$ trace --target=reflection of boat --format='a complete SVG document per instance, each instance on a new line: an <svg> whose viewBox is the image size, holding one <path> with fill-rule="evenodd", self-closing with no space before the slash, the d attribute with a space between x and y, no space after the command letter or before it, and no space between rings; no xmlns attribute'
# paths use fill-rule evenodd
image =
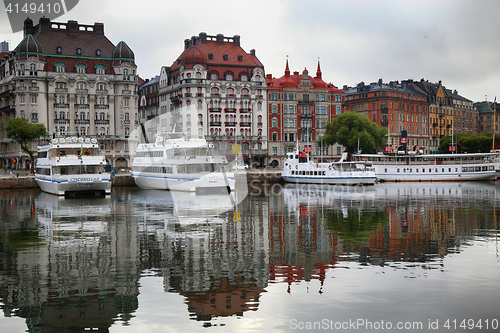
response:
<svg viewBox="0 0 500 333"><path fill-rule="evenodd" d="M288 153L283 167L282 178L288 182L319 184L374 184L376 177L374 169L362 163L358 162L347 161L347 153L344 153L339 161L331 163L315 163L309 160L308 153L297 151L294 153Z"/></svg>
<svg viewBox="0 0 500 333"><path fill-rule="evenodd" d="M431 154L423 155L412 151L407 154L363 154L355 155L355 159L362 162L371 163L376 170L378 179L382 181L457 181L490 180L495 179L498 166L498 162L496 162L497 153L441 154Z"/></svg>
<svg viewBox="0 0 500 333"><path fill-rule="evenodd" d="M184 191L201 193L223 191L227 192L235 190L235 174L229 170L226 157L222 154L217 154L213 146L204 139L168 139L166 134L156 135L155 143L143 143L138 145L132 165L132 175L137 185L141 188Z"/></svg>
<svg viewBox="0 0 500 333"><path fill-rule="evenodd" d="M41 192L36 200L37 213L37 217L40 235L50 241L56 236L59 242L66 241L75 240L79 242L84 238L88 240L92 239L97 240L102 233L106 231L107 225L102 219L111 214L111 202L109 197L98 198L89 200L82 199L78 200L64 200L64 198Z"/></svg>
<svg viewBox="0 0 500 333"><path fill-rule="evenodd" d="M71 137L67 138L54 138L49 142L38 146L35 179L39 185L42 191L58 195L63 195L71 197L83 193L99 196L110 194L111 188L111 181L110 174L105 171L106 162L105 157L99 154L99 146L96 138Z"/></svg>

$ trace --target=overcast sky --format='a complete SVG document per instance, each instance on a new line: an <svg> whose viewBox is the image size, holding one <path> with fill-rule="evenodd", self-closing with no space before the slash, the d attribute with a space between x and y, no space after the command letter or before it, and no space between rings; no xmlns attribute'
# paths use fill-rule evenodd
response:
<svg viewBox="0 0 500 333"><path fill-rule="evenodd" d="M52 21L61 22L75 20L82 24L104 23L105 34L115 45L123 39L135 53L139 76L149 78L159 74L161 66L170 66L183 50L183 40L203 32L212 35L222 34L226 36L241 35L241 47L248 53L252 48L265 67L265 73L278 77L283 75L287 54L289 58L290 70L302 72L305 67L314 76L319 57L324 80L341 88L345 85L353 86L362 81L369 83L382 78L384 82L409 79L419 80L423 78L432 82L442 81L448 89L458 90L459 94L474 101L493 100L496 95L500 95L500 0L470 0L368 1L353 0L333 1L276 1L272 0L232 1L175 1L153 0L134 1L112 0L80 0L78 4L66 14ZM0 41L9 40L13 49L22 39L22 33L12 33L6 13L2 10L0 17Z"/></svg>

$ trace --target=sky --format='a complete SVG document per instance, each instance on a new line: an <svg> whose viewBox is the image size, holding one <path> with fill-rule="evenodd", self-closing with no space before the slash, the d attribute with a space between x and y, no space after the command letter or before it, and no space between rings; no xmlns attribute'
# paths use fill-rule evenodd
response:
<svg viewBox="0 0 500 333"><path fill-rule="evenodd" d="M241 47L248 53L253 48L266 73L278 77L283 76L287 57L291 71L302 71L306 68L314 77L319 59L324 80L342 89L343 85L354 86L360 82L371 83L381 79L385 82L410 79L417 80L423 79L433 82L441 81L446 88L458 91L460 95L475 102L487 100L493 101L496 95L500 95L500 18L500 1L496 0L424 0L414 1L384 0L302 1L298 0L206 1L191 0L180 1L146 0L138 2L118 0L80 0L76 6L65 14L52 20L56 22L75 20L82 24L103 23L106 36L115 44L124 40L134 52L139 75L145 79L159 75L162 66L170 66L184 50L184 40L203 32L214 36L220 33L227 36L241 35ZM0 41L10 41L12 50L23 39L22 32L12 33L3 2L0 6Z"/></svg>

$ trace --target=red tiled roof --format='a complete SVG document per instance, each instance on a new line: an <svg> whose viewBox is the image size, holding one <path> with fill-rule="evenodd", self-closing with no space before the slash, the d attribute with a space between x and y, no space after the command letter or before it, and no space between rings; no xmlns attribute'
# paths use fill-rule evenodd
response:
<svg viewBox="0 0 500 333"><path fill-rule="evenodd" d="M263 66L256 56L245 52L241 47L229 42L224 43L221 45L214 41L208 41L205 43L198 43L188 46L171 66L171 71L175 73L182 65L185 68L191 68L196 64L200 64L210 71L215 70L221 75L227 71L232 71L236 78L242 72L246 72L250 77L252 68Z"/></svg>

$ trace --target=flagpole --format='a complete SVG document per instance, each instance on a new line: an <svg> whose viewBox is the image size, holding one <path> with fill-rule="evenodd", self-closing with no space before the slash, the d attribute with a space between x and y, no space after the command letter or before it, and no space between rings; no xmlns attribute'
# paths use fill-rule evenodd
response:
<svg viewBox="0 0 500 333"><path fill-rule="evenodd" d="M492 152L496 151L495 150L495 141L496 123L496 95L493 103L494 109L494 115L493 133L492 148Z"/></svg>

